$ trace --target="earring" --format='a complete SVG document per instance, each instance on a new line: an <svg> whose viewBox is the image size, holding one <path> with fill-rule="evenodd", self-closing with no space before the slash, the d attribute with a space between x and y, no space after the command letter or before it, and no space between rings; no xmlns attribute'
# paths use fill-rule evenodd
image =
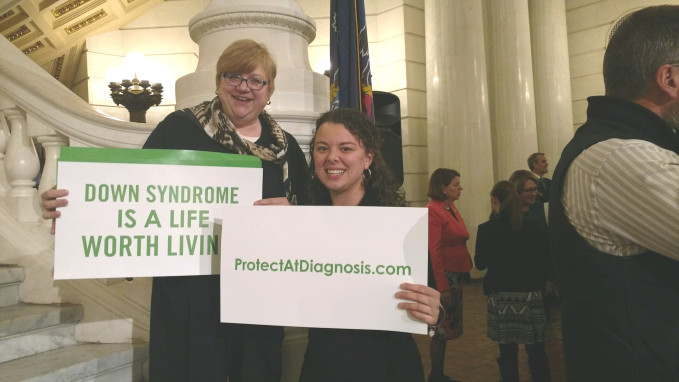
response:
<svg viewBox="0 0 679 382"><path fill-rule="evenodd" d="M271 103L271 101L270 100L265 104L270 105Z"/></svg>
<svg viewBox="0 0 679 382"><path fill-rule="evenodd" d="M214 94L215 92L215 95L218 95L218 90L215 90Z"/></svg>
<svg viewBox="0 0 679 382"><path fill-rule="evenodd" d="M314 169L313 168L310 172L310 178L313 180L315 180L316 176L316 173Z"/></svg>
<svg viewBox="0 0 679 382"><path fill-rule="evenodd" d="M364 181L367 182L372 178L372 174L370 168L364 171L363 176ZM367 170L367 175L366 177L366 172Z"/></svg>

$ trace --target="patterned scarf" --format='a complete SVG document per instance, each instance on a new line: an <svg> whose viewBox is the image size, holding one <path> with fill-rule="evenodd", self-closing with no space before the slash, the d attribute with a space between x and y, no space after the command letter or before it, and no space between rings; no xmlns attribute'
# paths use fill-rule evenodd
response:
<svg viewBox="0 0 679 382"><path fill-rule="evenodd" d="M262 128L262 135L268 127L275 143L266 147L244 139L239 135L236 128L222 111L219 97L215 97L212 101L206 101L190 109L208 134L216 141L238 154L258 156L262 161L275 163L281 167L283 178L283 187L289 200L291 188L288 172L287 152L288 144L285 133L267 112L263 110L259 117L263 119Z"/></svg>

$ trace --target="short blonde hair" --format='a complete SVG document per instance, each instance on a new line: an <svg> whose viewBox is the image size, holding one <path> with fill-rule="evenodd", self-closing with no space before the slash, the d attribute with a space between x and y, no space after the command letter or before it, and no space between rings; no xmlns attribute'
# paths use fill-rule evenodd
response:
<svg viewBox="0 0 679 382"><path fill-rule="evenodd" d="M261 65L267 78L269 96L273 93L275 87L274 82L277 70L275 61L273 57L265 46L250 39L244 39L235 41L228 46L219 57L216 67L216 86L218 87L222 78L222 74L228 72L241 74L251 72Z"/></svg>

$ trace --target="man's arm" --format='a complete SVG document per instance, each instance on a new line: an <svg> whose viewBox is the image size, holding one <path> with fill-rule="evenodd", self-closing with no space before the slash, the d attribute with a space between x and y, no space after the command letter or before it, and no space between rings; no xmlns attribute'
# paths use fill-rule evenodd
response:
<svg viewBox="0 0 679 382"><path fill-rule="evenodd" d="M567 176L564 201L569 219L579 233L596 248L604 252L619 255L631 255L650 250L679 261L679 155L645 141L612 139L595 145L584 152L573 162Z"/></svg>

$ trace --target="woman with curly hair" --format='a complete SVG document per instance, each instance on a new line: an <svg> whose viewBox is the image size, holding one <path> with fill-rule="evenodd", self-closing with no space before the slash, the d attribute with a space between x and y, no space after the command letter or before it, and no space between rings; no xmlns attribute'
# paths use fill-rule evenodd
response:
<svg viewBox="0 0 679 382"><path fill-rule="evenodd" d="M357 111L349 109L336 109L323 114L317 121L315 134L311 142L311 178L308 182L309 198L313 205L354 206L404 206L404 199L392 177L380 151L381 139L377 128L367 117ZM320 381L423 382L424 377L420 354L412 336L407 333L385 331L320 328L310 328L308 345L300 378L301 382ZM435 290L424 285L403 283L396 297L405 301L398 302L398 307L408 311L412 317L432 325L438 324L440 294ZM343 237L337 240L351 240Z"/></svg>

